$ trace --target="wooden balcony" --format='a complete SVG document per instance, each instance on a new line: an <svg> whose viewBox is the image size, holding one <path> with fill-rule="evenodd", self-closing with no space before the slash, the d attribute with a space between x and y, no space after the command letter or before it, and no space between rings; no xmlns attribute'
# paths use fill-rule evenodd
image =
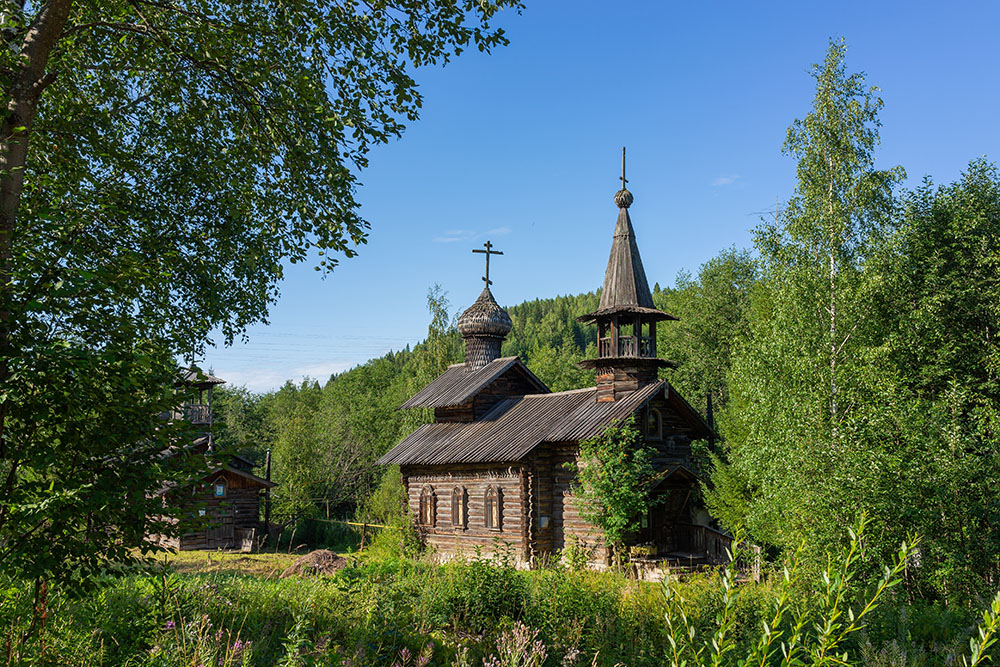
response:
<svg viewBox="0 0 1000 667"><path fill-rule="evenodd" d="M206 404L189 404L183 406L181 415L185 420L194 425L207 425L211 424L211 413L210 406Z"/></svg>
<svg viewBox="0 0 1000 667"><path fill-rule="evenodd" d="M598 354L600 358L619 357L640 357L649 358L654 357L654 341L652 337L646 336L619 336L617 354L613 349L613 341L611 337L599 338L598 343Z"/></svg>

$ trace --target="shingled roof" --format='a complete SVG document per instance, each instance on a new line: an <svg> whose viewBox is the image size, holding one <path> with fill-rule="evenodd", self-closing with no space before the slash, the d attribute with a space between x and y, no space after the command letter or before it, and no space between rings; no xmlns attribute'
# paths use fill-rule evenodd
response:
<svg viewBox="0 0 1000 667"><path fill-rule="evenodd" d="M596 387L556 393L529 395L502 400L479 421L467 423L437 423L423 425L381 458L379 464L413 464L434 465L458 463L499 463L519 461L542 442L574 442L594 437L614 421L626 418L661 392L691 425L693 438L706 438L713 432L680 396L671 391L667 382L661 380L622 397L614 402L596 402L595 397Z"/></svg>
<svg viewBox="0 0 1000 667"><path fill-rule="evenodd" d="M226 383L226 381L207 373L196 367L190 367L182 370L176 383L178 386L183 385L217 385Z"/></svg>
<svg viewBox="0 0 1000 667"><path fill-rule="evenodd" d="M538 393L549 393L548 388L517 357L499 358L476 370L472 370L464 363L451 365L438 377L428 385L405 402L400 408L442 408L463 405L494 381L512 369L525 377L530 384L534 384Z"/></svg>
<svg viewBox="0 0 1000 667"><path fill-rule="evenodd" d="M591 321L601 316L616 313L635 313L662 320L678 319L655 307L646 277L628 210L633 200L631 193L627 190L620 190L615 197L615 201L620 207L599 304L598 311L576 318L582 322Z"/></svg>

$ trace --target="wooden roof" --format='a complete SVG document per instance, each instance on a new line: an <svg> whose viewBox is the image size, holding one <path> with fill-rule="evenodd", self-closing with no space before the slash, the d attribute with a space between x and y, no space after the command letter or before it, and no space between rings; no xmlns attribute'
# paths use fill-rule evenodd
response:
<svg viewBox="0 0 1000 667"><path fill-rule="evenodd" d="M671 389L666 381L661 380L624 396L613 402L596 402L596 388L553 393L529 395L502 400L478 421L467 423L437 423L423 425L378 460L379 464L415 464L434 465L459 463L514 462L521 460L542 442L573 442L587 439L599 434L614 421L626 418L658 394L670 401ZM681 403L673 402L672 407L679 407L681 414L691 425L693 438L707 437L713 433L699 416L680 398Z"/></svg>
<svg viewBox="0 0 1000 667"><path fill-rule="evenodd" d="M256 467L256 462L238 454L226 452L226 456L231 466L235 462L235 467L239 467L248 470ZM196 438L191 444L190 449L204 455L208 454L209 447L212 443L210 437L206 435Z"/></svg>
<svg viewBox="0 0 1000 667"><path fill-rule="evenodd" d="M259 488L263 488L267 489L275 487L278 484L260 477L248 471L229 466L219 466L213 468L200 479L205 482L209 481L221 473L229 473L244 478ZM164 484L158 490L153 493L154 496L160 496L180 487L174 482L169 482Z"/></svg>
<svg viewBox="0 0 1000 667"><path fill-rule="evenodd" d="M601 316L625 312L645 315L649 319L677 319L655 307L645 274L634 231L629 215L627 206L620 206L610 254L603 285L598 310L577 319L581 321L591 321Z"/></svg>
<svg viewBox="0 0 1000 667"><path fill-rule="evenodd" d="M255 485L261 488L273 488L276 483L260 477L248 471L229 466L224 466L213 469L204 479L208 479L222 473L229 473L243 478Z"/></svg>
<svg viewBox="0 0 1000 667"><path fill-rule="evenodd" d="M182 370L176 383L177 386L186 385L196 386L203 385L216 385L225 383L227 381L206 373L196 367L190 367Z"/></svg>
<svg viewBox="0 0 1000 667"><path fill-rule="evenodd" d="M400 408L438 408L459 406L466 403L491 383L509 371L520 373L531 384L535 385L538 393L548 393L549 389L522 363L517 356L496 359L480 369L472 370L464 363L451 365L436 379L405 402Z"/></svg>

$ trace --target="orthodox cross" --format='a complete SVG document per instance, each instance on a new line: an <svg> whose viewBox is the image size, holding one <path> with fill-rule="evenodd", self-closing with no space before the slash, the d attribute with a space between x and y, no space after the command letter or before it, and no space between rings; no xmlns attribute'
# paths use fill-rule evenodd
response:
<svg viewBox="0 0 1000 667"><path fill-rule="evenodd" d="M490 255L503 255L503 251L496 251L492 250L493 245L489 240L484 244L485 250L479 249L473 249L473 253L481 253L486 255L486 262L485 277L482 278L486 283L487 287L493 282L489 280L489 273Z"/></svg>
<svg viewBox="0 0 1000 667"><path fill-rule="evenodd" d="M627 180L625 176L626 172L625 147L622 147L622 176L619 178L622 182L622 190L626 189Z"/></svg>

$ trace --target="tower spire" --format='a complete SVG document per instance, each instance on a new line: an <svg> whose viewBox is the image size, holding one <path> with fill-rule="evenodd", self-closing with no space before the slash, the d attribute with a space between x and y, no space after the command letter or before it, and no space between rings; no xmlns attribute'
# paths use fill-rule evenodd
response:
<svg viewBox="0 0 1000 667"><path fill-rule="evenodd" d="M621 189L613 197L619 209L603 286L597 311L577 318L580 322L595 322L598 326L598 357L580 362L580 367L596 369L597 373L597 402L614 401L617 395L629 392L657 380L657 368L673 364L656 356L656 322L677 319L655 307L649 288L628 209L633 201L633 195L627 188L625 150L623 146L622 157Z"/></svg>

